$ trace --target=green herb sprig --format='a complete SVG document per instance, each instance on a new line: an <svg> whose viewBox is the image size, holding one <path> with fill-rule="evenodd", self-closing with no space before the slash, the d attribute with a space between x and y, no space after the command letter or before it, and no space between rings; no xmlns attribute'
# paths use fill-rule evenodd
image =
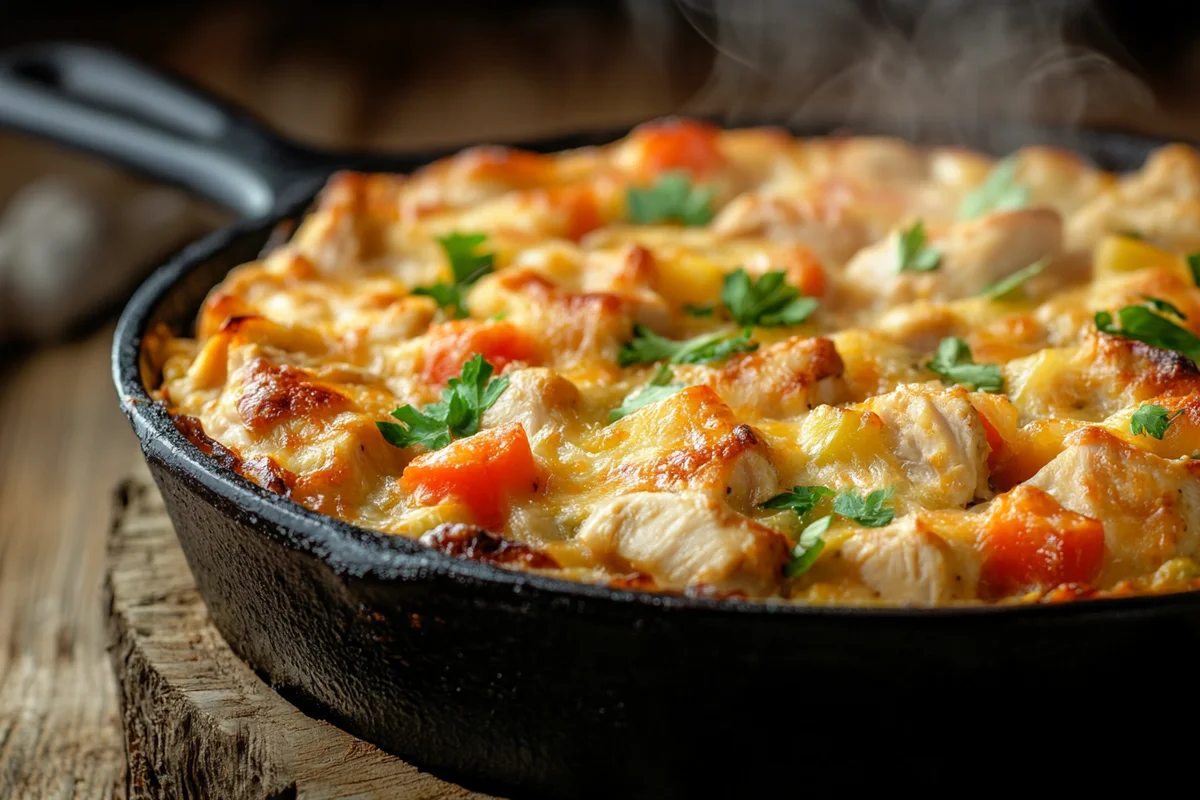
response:
<svg viewBox="0 0 1200 800"><path fill-rule="evenodd" d="M965 341L957 337L946 337L941 341L932 361L926 365L929 369L940 376L944 383L961 385L984 392L1001 392L1003 388L1003 375L999 365L991 364L976 364L973 359L969 347Z"/></svg>
<svg viewBox="0 0 1200 800"><path fill-rule="evenodd" d="M1170 315L1184 321L1187 317L1171 304L1158 298L1145 298L1145 304L1125 306L1119 309L1115 316L1108 311L1097 311L1094 317L1094 323L1097 329L1103 333L1141 342L1181 353L1195 362L1200 361L1200 339L1189 330L1177 324L1165 315Z"/></svg>
<svg viewBox="0 0 1200 800"><path fill-rule="evenodd" d="M646 406L663 400L682 390L684 385L673 381L674 376L672 370L664 363L658 369L646 386L639 391L626 397L620 406L610 412L609 421L614 422Z"/></svg>
<svg viewBox="0 0 1200 800"><path fill-rule="evenodd" d="M917 221L907 230L900 233L898 243L898 272L908 271L923 272L933 271L938 268L941 262L941 253L927 246L923 222Z"/></svg>
<svg viewBox="0 0 1200 800"><path fill-rule="evenodd" d="M1186 412L1182 408L1172 415L1164 407L1147 404L1137 409L1131 418L1130 429L1133 435L1145 434L1159 440L1163 439L1166 432L1175 419Z"/></svg>
<svg viewBox="0 0 1200 800"><path fill-rule="evenodd" d="M432 297L441 308L448 309L455 318L467 317L464 289L494 270L494 254L477 252L477 248L487 239L486 234L464 234L456 232L436 239L448 258L453 276L452 283L440 282L428 287L420 287L413 290L413 294Z"/></svg>
<svg viewBox="0 0 1200 800"><path fill-rule="evenodd" d="M663 174L652 187L629 187L626 194L627 214L629 221L638 224L658 224L666 222L675 222L690 226L706 225L713 217L712 203L713 191L708 187L693 187L688 173L679 171Z"/></svg>
<svg viewBox="0 0 1200 800"><path fill-rule="evenodd" d="M721 360L737 352L748 352L758 349L758 344L751 341L752 329L746 328L734 336L722 331L704 334L682 341L672 340L661 336L642 325L635 325L633 339L622 346L618 354L618 363L622 366L643 363L653 363L664 360L676 364L698 364Z"/></svg>
<svg viewBox="0 0 1200 800"><path fill-rule="evenodd" d="M1015 158L1011 156L997 163L984 181L977 189L966 196L960 204L958 218L962 221L971 220L993 211L1022 209L1028 205L1030 194L1028 188L1016 182L1016 175L1018 164Z"/></svg>
<svg viewBox="0 0 1200 800"><path fill-rule="evenodd" d="M478 431L483 413L492 406L508 386L508 378L491 379L495 368L478 353L462 365L460 377L450 379L442 395L442 402L428 405L421 411L408 404L390 412L401 424L377 420L376 425L387 442L396 447L407 447L414 444L421 444L431 450L437 450L450 444L454 439L472 435Z"/></svg>

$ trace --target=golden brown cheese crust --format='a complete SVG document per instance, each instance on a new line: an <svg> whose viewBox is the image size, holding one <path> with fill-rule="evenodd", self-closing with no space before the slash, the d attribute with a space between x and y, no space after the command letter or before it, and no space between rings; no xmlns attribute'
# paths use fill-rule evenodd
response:
<svg viewBox="0 0 1200 800"><path fill-rule="evenodd" d="M616 586L821 603L932 605L1066 600L1200 588L1200 394L1200 371L1184 354L1096 331L1093 316L1156 297L1184 313L1178 324L1200 334L1200 296L1184 256L1200 246L1200 155L1180 144L1155 152L1141 171L1117 178L1053 148L1030 147L1013 154L1012 170L1028 204L961 220L959 208L996 165L981 154L869 136L800 140L775 129L722 130L682 119L648 123L613 145L545 155L495 147L477 147L408 175L337 174L288 243L229 274L200 309L196 340L151 336L144 357L147 380L196 446L250 479L313 509L468 558ZM705 363L672 365L671 381L684 388L612 422L608 415L653 378L655 364L620 364L636 325L673 341L737 327L719 313L699 317L688 308L719 304L726 277L739 268L754 278L773 271L820 306L803 324L751 327L755 349ZM377 427L397 406L428 406L477 352L509 383L481 418L479 441L422 458L423 446L393 447ZM820 554L797 575L789 572L799 530L833 508L827 498L806 518L761 504L796 485L892 494L893 519L869 527L835 514ZM711 194L712 220L700 225L631 222L627 193L676 174ZM439 236L482 233L495 267L466 289L462 320L417 289L453 279ZM963 338L976 362L1000 365L1004 391L991 394L949 384L927 366L945 337ZM933 271L899 271L901 238L919 220L941 261ZM1162 438L1132 433L1133 414L1149 402L1176 414ZM980 297L980 290L1041 259L1046 269L1004 298Z"/></svg>

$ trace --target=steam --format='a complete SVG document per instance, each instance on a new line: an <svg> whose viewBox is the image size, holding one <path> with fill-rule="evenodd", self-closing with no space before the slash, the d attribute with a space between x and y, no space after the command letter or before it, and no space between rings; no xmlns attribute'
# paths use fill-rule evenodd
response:
<svg viewBox="0 0 1200 800"><path fill-rule="evenodd" d="M978 0L876 0L872 2L805 0L674 0L680 12L718 52L711 76L689 105L688 113L726 113L730 118L778 115L792 120L868 118L882 122L893 133L914 138L930 134L930 124L967 136L991 119L1027 119L1073 125L1086 123L1119 126L1154 108L1154 95L1134 73L1102 53L1074 41L1083 27L1107 36L1087 0L1030 0L1026 2L982 2Z"/></svg>

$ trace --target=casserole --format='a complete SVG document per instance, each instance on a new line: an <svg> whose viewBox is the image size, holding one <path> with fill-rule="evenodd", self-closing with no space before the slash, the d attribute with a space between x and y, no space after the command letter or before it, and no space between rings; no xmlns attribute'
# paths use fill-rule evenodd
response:
<svg viewBox="0 0 1200 800"><path fill-rule="evenodd" d="M143 339L159 322L184 332L207 294L233 267L257 258L281 224L294 224L335 166L408 171L429 158L371 159L313 155L260 134L246 120L102 52L55 45L14 55L5 61L0 112L6 122L135 163L255 216L190 246L153 275L130 302L114 340L114 379L214 621L235 651L298 705L436 773L486 790L534 796L755 796L793 780L810 789L949 783L964 770L984 769L1029 742L1081 737L1062 722L1095 718L1114 686L1141 687L1139 735L1158 746L1174 707L1153 689L1197 651L1200 599L1189 593L1052 605L911 610L823 608L656 594L560 581L451 557L406 538L377 534L304 509L240 476L227 453L206 453L183 435L147 391ZM1119 134L1062 131L1015 124L993 126L977 147L1005 153L1022 140L1069 145L1110 169L1134 168L1158 141ZM1090 757L1129 752L1130 743L1113 739L1089 742ZM531 145L537 150L555 150L614 138L604 134ZM190 109L189 125L161 125L165 108ZM913 731L936 725L938 746ZM1102 716L1111 723L1120 707L1109 705Z"/></svg>

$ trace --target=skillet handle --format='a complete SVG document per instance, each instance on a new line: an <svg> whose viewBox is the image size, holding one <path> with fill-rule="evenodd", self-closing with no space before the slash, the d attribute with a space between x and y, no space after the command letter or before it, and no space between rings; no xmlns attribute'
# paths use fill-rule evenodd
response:
<svg viewBox="0 0 1200 800"><path fill-rule="evenodd" d="M110 51L76 43L57 42L32 45L0 54L0 124L109 159L156 179L181 186L245 216L264 216L282 202L288 189L331 171L334 157L284 141L241 110L210 97L181 80L167 76Z"/></svg>

